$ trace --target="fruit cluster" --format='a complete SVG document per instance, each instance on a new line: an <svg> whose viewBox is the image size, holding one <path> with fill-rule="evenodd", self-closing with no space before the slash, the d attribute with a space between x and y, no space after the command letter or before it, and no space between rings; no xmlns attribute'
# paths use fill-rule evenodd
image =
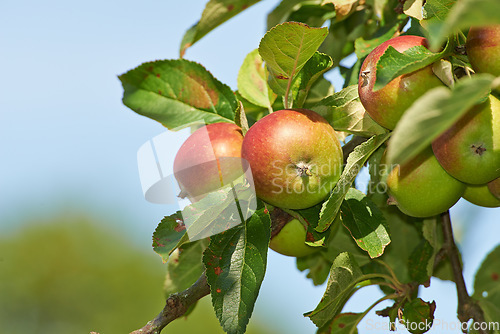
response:
<svg viewBox="0 0 500 334"><path fill-rule="evenodd" d="M206 194L232 182L242 174L241 161L250 165L257 196L275 208L271 213L274 225L270 247L283 254L291 256L305 256L317 248L305 246L306 227L297 219L286 213L286 209L295 210L309 208L323 201L330 194L340 177L343 164L342 148L335 131L325 119L313 111L305 109L286 109L273 112L254 123L245 135L239 127L230 123L215 123L196 130L181 147L174 161L174 174L181 188L181 194L194 202L203 198ZM500 100L491 93L487 100L471 109L451 127L443 133L424 151L408 162L395 168L386 176L390 202L394 203L407 215L418 217L434 216L448 210L462 197L475 204L487 207L500 207ZM391 46L400 52L416 46L427 46L426 40L418 36L403 35L382 43L367 56L360 69L358 89L360 100L370 117L388 130L393 130L405 111L420 97L432 88L444 85L434 73L431 65L411 73L397 77L380 90L374 91L379 58ZM500 76L500 25L486 28L474 28L470 30L466 46L470 62L475 71Z"/></svg>
<svg viewBox="0 0 500 334"><path fill-rule="evenodd" d="M413 159L393 169L386 178L390 195L389 202L395 204L407 215L418 217L426 217L436 215L449 209L462 197L475 204L486 207L500 207L500 100L491 93L483 103L472 108L452 126L432 142L432 146L427 148ZM415 46L427 46L426 40L422 37L406 35L390 39L373 50L366 58L362 65L359 78L358 90L360 99L367 112L376 122L390 130L394 129L406 109L428 90L444 84L434 75L431 65L411 73L397 77L382 89L374 92L377 70L377 62L390 45L400 53ZM466 49L470 63L476 72L486 72L500 77L500 26L487 26L489 27L471 28L467 38Z"/></svg>

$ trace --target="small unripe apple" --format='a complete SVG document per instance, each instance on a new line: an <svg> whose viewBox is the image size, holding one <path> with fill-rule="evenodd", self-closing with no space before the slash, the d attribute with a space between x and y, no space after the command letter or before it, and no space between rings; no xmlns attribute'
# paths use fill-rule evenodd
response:
<svg viewBox="0 0 500 334"><path fill-rule="evenodd" d="M305 243L307 234L307 228L297 219L277 208L276 208L271 212L272 228L272 232L269 247L273 250L283 255L295 257L302 257L313 253L319 250L319 248L306 245Z"/></svg>
<svg viewBox="0 0 500 334"><path fill-rule="evenodd" d="M451 127L442 134L431 144L435 155L439 162L448 173L462 182L470 184L484 184L500 177L500 100L490 94L487 101L474 107L470 110Z"/></svg>
<svg viewBox="0 0 500 334"><path fill-rule="evenodd" d="M181 189L181 197L187 197L193 201L199 200L208 193L216 190L229 183L239 177L243 175L243 169L241 161L241 148L243 140L243 135L240 128L236 125L231 123L214 123L202 127L196 130L182 145L176 155L173 168L175 177L177 180Z"/></svg>
<svg viewBox="0 0 500 334"><path fill-rule="evenodd" d="M408 74L400 76L394 79L381 89L376 91L373 90L377 75L377 63L389 46L393 47L399 52L403 52L411 47L420 46L428 47L426 39L418 36L406 35L393 38L377 46L366 58L361 67L358 85L358 89L360 100L369 115L379 124L391 130L394 129L397 123L403 114L413 103L417 99L430 89L444 84L434 75L431 65Z"/></svg>
<svg viewBox="0 0 500 334"><path fill-rule="evenodd" d="M466 44L466 49L469 60L473 68L477 72L490 73L496 76L500 76L500 25L489 25L491 26L476 27L472 27L469 31Z"/></svg>
<svg viewBox="0 0 500 334"><path fill-rule="evenodd" d="M494 196L489 190L487 185L468 185L463 195L463 198L472 203L479 206L486 207L500 207L500 199Z"/></svg>
<svg viewBox="0 0 500 334"><path fill-rule="evenodd" d="M390 195L390 201L397 205L402 212L410 216L419 217L424 217L433 216L446 211L454 205L461 197L465 189L465 185L448 174L440 165L430 147L408 162L393 169L389 174L386 180Z"/></svg>
<svg viewBox="0 0 500 334"><path fill-rule="evenodd" d="M250 164L257 196L263 200L277 207L293 209L301 209L313 206L325 199L336 184L341 174L343 161L342 150L335 131L325 119L313 111L305 109L288 109L274 112L262 118L253 125L246 134L242 146L242 157Z"/></svg>
<svg viewBox="0 0 500 334"><path fill-rule="evenodd" d="M487 184L489 190L494 196L500 200L500 178L498 178L492 181Z"/></svg>

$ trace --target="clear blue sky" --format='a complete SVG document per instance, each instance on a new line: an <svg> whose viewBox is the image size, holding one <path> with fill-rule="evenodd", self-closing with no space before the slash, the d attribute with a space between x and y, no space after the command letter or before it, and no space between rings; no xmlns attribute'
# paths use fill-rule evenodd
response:
<svg viewBox="0 0 500 334"><path fill-rule="evenodd" d="M164 207L146 202L143 197L137 171L136 152L143 143L165 130L157 123L136 114L121 104L122 90L118 75L146 61L177 58L179 45L185 30L198 20L205 3L201 0L179 1L54 1L20 1L2 1L0 10L0 234L14 229L26 218L50 215L62 210L89 211L112 218L139 244L149 249L152 232L161 218L168 213ZM256 308L256 314L276 323L277 327L292 333L313 333L315 328L308 319L302 318L301 314L314 308L321 297L325 286L316 288L295 269L295 260L270 253L268 270ZM186 58L200 62L220 80L235 89L238 70L246 54L256 48L265 31L265 15L279 2L267 0L256 5L243 14L220 27L187 51ZM452 211L452 218L458 223L456 229L461 238L461 245L467 253L464 257L466 282L471 286L473 275L484 255L498 243L498 223L499 209L478 209L462 201ZM437 318L455 322L456 299L452 285L434 280L431 288L423 290L423 298L438 300ZM348 304L349 310L361 311L381 294L375 289L363 292ZM360 333L375 333L364 330L362 323ZM386 321L373 315L372 320Z"/></svg>

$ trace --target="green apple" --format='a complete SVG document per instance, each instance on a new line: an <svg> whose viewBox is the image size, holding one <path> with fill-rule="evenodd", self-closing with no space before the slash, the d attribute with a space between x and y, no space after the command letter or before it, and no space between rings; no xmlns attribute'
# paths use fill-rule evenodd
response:
<svg viewBox="0 0 500 334"><path fill-rule="evenodd" d="M489 190L496 198L500 199L500 178L498 178L494 180L489 182L487 185Z"/></svg>
<svg viewBox="0 0 500 334"><path fill-rule="evenodd" d="M244 137L242 148L242 157L247 160L251 168L257 196L263 200L277 207L293 209L303 209L316 205L327 197L337 182L341 174L343 161L342 149L335 131L325 119L313 111L305 109L287 109L274 112L257 121L249 130Z"/></svg>
<svg viewBox="0 0 500 334"><path fill-rule="evenodd" d="M230 123L214 123L202 127L196 130L182 145L176 155L173 168L175 177L177 180L181 189L180 197L188 197L192 202L201 199L208 193L218 189L239 177L243 175L243 168L241 162L241 148L243 140L243 135L241 130L237 125Z"/></svg>
<svg viewBox="0 0 500 334"><path fill-rule="evenodd" d="M403 52L411 47L420 46L428 47L426 39L418 36L406 35L393 38L377 46L365 59L361 67L358 85L358 89L360 100L369 115L379 124L390 130L394 129L397 123L403 114L413 103L417 99L431 88L443 85L439 78L434 75L431 65L408 74L400 76L394 79L384 87L376 92L373 89L376 79L377 65L379 59L390 45L399 52Z"/></svg>
<svg viewBox="0 0 500 334"><path fill-rule="evenodd" d="M496 76L500 76L500 25L489 25L491 26L476 27L472 27L469 31L466 44L466 49L469 60L473 68L477 72L490 73Z"/></svg>
<svg viewBox="0 0 500 334"><path fill-rule="evenodd" d="M299 220L276 208L271 213L272 225L273 229L269 247L273 250L283 255L297 257L302 257L314 253L320 249L316 247L309 246L305 244L307 233L307 228Z"/></svg>
<svg viewBox="0 0 500 334"><path fill-rule="evenodd" d="M468 185L463 195L463 198L472 203L479 206L486 207L500 207L500 199L494 196L490 191L487 184L483 185Z"/></svg>
<svg viewBox="0 0 500 334"><path fill-rule="evenodd" d="M435 155L439 162L448 173L462 182L470 184L484 184L500 177L500 101L494 95L489 95L488 101L476 106L469 111L451 127L442 134L431 144Z"/></svg>
<svg viewBox="0 0 500 334"><path fill-rule="evenodd" d="M390 196L390 201L397 205L402 212L410 216L419 217L424 217L433 216L446 211L450 208L460 199L465 189L465 185L448 174L440 165L430 147L408 162L400 166L395 167L389 174L386 180Z"/></svg>

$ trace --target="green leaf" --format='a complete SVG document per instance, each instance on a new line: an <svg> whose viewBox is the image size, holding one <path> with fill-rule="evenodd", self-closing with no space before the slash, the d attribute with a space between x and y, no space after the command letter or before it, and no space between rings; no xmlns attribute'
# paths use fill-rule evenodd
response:
<svg viewBox="0 0 500 334"><path fill-rule="evenodd" d="M163 262L167 262L170 254L173 250L177 248L179 242L186 238L186 228L184 224L181 211L177 211L177 212L169 216L164 217L153 233L153 250L163 258Z"/></svg>
<svg viewBox="0 0 500 334"><path fill-rule="evenodd" d="M382 88L394 79L399 76L416 71L433 63L451 53L453 48L452 43L448 43L447 47L442 52L436 53L431 52L430 50L423 46L417 46L409 48L402 53L398 52L394 47L389 46L377 63L376 76L376 81L373 90L376 91Z"/></svg>
<svg viewBox="0 0 500 334"><path fill-rule="evenodd" d="M304 24L295 22L288 22L279 25L268 31L262 39L259 46L259 52L262 58L266 63L269 73L269 83L274 92L287 98L291 88L294 79L307 62L314 54L323 41L328 32L327 28L312 28Z"/></svg>
<svg viewBox="0 0 500 334"><path fill-rule="evenodd" d="M236 125L237 125L241 128L242 132L244 136L249 129L249 126L244 107L242 102L240 100L239 105L239 106L236 111L235 120Z"/></svg>
<svg viewBox="0 0 500 334"><path fill-rule="evenodd" d="M424 6L426 17L436 18L424 23L424 27L427 28L431 48L436 48L449 36L472 26L480 26L500 24L500 2L496 0L466 0L456 1L433 0L428 2Z"/></svg>
<svg viewBox="0 0 500 334"><path fill-rule="evenodd" d="M387 223L383 214L377 206L362 192L351 187L345 197L345 199L341 206L341 211L342 223L350 232L352 236L360 248L368 252L369 256L372 258L378 257L382 255L386 246L391 242Z"/></svg>
<svg viewBox="0 0 500 334"><path fill-rule="evenodd" d="M124 88L123 103L137 113L155 120L161 123L169 129L177 130L195 124L200 124L222 122L233 122L237 105L237 101L231 89L214 78L202 65L186 60L164 60L153 62L145 63L119 77Z"/></svg>
<svg viewBox="0 0 500 334"><path fill-rule="evenodd" d="M328 277L328 275L334 259L344 252L349 252L360 266L368 264L371 260L367 253L360 248L359 248L347 229L342 226L340 219L336 219L331 228L326 231L331 233L328 239L327 248L314 253L305 257L297 258L297 268L301 271L308 271L306 277L312 279L314 285L320 285L324 283Z"/></svg>
<svg viewBox="0 0 500 334"><path fill-rule="evenodd" d="M434 260L435 256L434 249L431 245L427 240L422 240L421 242L414 250L411 254L408 260L408 265L410 278L414 281L420 284L424 284L428 285L431 274L432 276Z"/></svg>
<svg viewBox="0 0 500 334"><path fill-rule="evenodd" d="M229 334L235 334L244 333L255 304L266 269L268 246L270 238L270 216L264 213L264 209L260 209L243 224L212 237L210 243L203 256L203 262L206 268L207 279L210 286L213 307L224 331Z"/></svg>
<svg viewBox="0 0 500 334"><path fill-rule="evenodd" d="M422 299L418 298L404 304L403 311L403 318L406 327L411 333L415 334L419 334L427 332L432 326L434 318L434 313L436 306L435 302L430 303L428 302L424 302Z"/></svg>
<svg viewBox="0 0 500 334"><path fill-rule="evenodd" d="M330 56L316 51L314 54L307 62L300 72L299 72L292 88L293 96L296 101L294 104L298 107L302 107L311 88L314 83L326 72L333 67L333 62Z"/></svg>
<svg viewBox="0 0 500 334"><path fill-rule="evenodd" d="M335 12L333 6L328 4L324 5L320 4L321 0L316 0L312 1L308 0L283 0L274 8L272 12L268 14L267 21L267 28L268 30L279 24L288 21L302 22L311 26L315 26L317 27L322 26L325 21L335 16Z"/></svg>
<svg viewBox="0 0 500 334"><path fill-rule="evenodd" d="M258 49L255 49L246 56L241 67L240 68L237 81L239 93L250 102L264 108L271 109L272 104L277 96L268 88L266 71L263 65L263 61L259 53Z"/></svg>
<svg viewBox="0 0 500 334"><path fill-rule="evenodd" d="M436 256L441 250L444 242L443 232L438 217L426 219L423 221L422 228L423 236L430 246L432 247L433 253L427 264L427 275L431 275L440 279L453 281L454 279L451 264L447 255L444 255L439 264L435 264Z"/></svg>
<svg viewBox="0 0 500 334"><path fill-rule="evenodd" d="M208 244L208 240L204 239L183 245L172 253L167 264L167 272L164 287L164 292L166 296L168 296L173 293L179 292L184 290L191 286L198 279L205 269L202 260L202 254Z"/></svg>
<svg viewBox="0 0 500 334"><path fill-rule="evenodd" d="M486 74L479 74L469 78L464 78L457 82L452 90L445 87L438 87L428 91L423 96L416 100L413 104L403 115L393 132L387 152L387 160L389 164L396 163L401 164L413 158L432 143L432 141L453 124L466 112L475 105L482 101L489 94L491 85L493 80L493 76Z"/></svg>
<svg viewBox="0 0 500 334"><path fill-rule="evenodd" d="M483 261L475 276L474 285L474 291L473 298L480 300L486 300L497 303L495 304L500 306L500 245L491 251Z"/></svg>
<svg viewBox="0 0 500 334"><path fill-rule="evenodd" d="M283 23L287 21L290 15L295 9L299 5L306 0L283 0L267 15L267 31L279 24Z"/></svg>
<svg viewBox="0 0 500 334"><path fill-rule="evenodd" d="M325 118L335 130L342 131L361 136L368 137L379 134L383 134L387 132L384 128L377 124L366 112L359 99L357 85L352 85L332 95L325 98L310 108Z"/></svg>
<svg viewBox="0 0 500 334"><path fill-rule="evenodd" d="M358 334L357 326L360 321L365 315L362 313L341 313L335 317L332 321L321 328L315 334Z"/></svg>
<svg viewBox="0 0 500 334"><path fill-rule="evenodd" d="M325 231L331 224L334 220L340 208L341 204L360 170L371 155L380 146L389 138L390 134L385 134L372 137L367 141L355 148L348 158L343 172L340 178L327 201L324 202L322 208L318 225L315 229L319 232Z"/></svg>
<svg viewBox="0 0 500 334"><path fill-rule="evenodd" d="M191 46L212 30L223 23L259 1L260 0L210 0L206 5L200 20L186 32L182 40L180 48L180 55L183 56L187 48Z"/></svg>
<svg viewBox="0 0 500 334"><path fill-rule="evenodd" d="M294 217L302 221L307 227L307 233L306 244L313 246L326 246L326 243L329 238L331 231L328 230L322 233L317 232L314 228L318 225L320 210L321 212L321 205L317 205L306 209L298 210L295 212L290 212ZM291 211L290 209L286 211Z"/></svg>
<svg viewBox="0 0 500 334"><path fill-rule="evenodd" d="M379 45L384 42L392 38L398 30L399 24L397 24L388 27L384 27L378 32L378 36L367 40L362 37L355 39L355 52L358 58L361 59L365 57L374 49Z"/></svg>
<svg viewBox="0 0 500 334"><path fill-rule="evenodd" d="M309 317L317 327L323 327L334 317L340 312L345 302L354 291L356 284L359 283L363 276L362 272L352 255L348 253L341 253L334 261L330 271L330 275L326 289L322 299L314 311L305 314L305 316Z"/></svg>
<svg viewBox="0 0 500 334"><path fill-rule="evenodd" d="M332 18L336 18L335 7L331 4L320 4L320 0L313 0L311 1L303 1L297 8L292 11L286 21L292 22L293 21L297 22L301 22L314 27L319 27L323 26L326 21Z"/></svg>

